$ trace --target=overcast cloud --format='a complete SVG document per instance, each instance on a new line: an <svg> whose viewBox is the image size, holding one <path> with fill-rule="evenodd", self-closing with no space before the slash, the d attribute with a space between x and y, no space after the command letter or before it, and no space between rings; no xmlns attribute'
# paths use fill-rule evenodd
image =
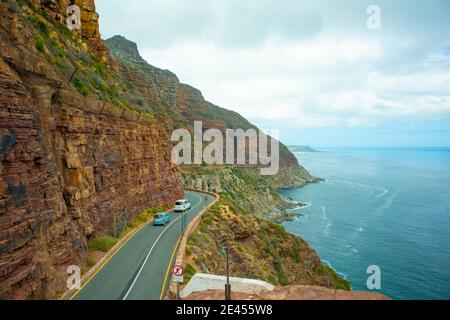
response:
<svg viewBox="0 0 450 320"><path fill-rule="evenodd" d="M351 138L354 134L367 134L367 140L348 142L352 144L380 144L368 136L376 129L383 130L394 123L411 138L411 131L421 127L422 134L436 127L443 128L443 133L437 138L435 133L428 138L435 141L419 141L429 145L450 143L448 136L450 109L450 1L360 1L214 0L97 0L97 8L101 17L101 32L105 39L118 33L138 43L141 54L152 65L172 70L183 81L199 88L208 100L223 107L237 111L258 125L270 128L290 129L283 135L288 143L303 143L320 144L327 140L316 135L318 129L328 133L339 129L347 133L339 139ZM366 9L372 3L381 8L381 30L368 30ZM395 143L401 144L403 140L399 138Z"/></svg>

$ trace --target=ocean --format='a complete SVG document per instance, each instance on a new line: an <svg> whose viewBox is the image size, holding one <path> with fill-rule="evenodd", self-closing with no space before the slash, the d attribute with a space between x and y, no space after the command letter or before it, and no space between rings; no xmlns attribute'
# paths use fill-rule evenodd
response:
<svg viewBox="0 0 450 320"><path fill-rule="evenodd" d="M373 265L379 266L381 273L381 292L394 299L450 299L450 148L382 149L330 149L315 153L295 153L300 162L312 175L324 178L324 182L309 185L301 189L281 191L284 195L309 206L295 210L304 215L293 221L284 223L286 230L304 238L317 251L323 262L328 264L350 282L353 290L369 291L366 283L369 276L367 268Z"/></svg>

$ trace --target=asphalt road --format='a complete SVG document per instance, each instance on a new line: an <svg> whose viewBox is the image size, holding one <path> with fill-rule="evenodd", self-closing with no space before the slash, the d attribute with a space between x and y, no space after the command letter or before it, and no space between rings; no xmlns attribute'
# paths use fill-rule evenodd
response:
<svg viewBox="0 0 450 320"><path fill-rule="evenodd" d="M145 226L120 248L104 266L71 298L75 300L158 300L164 296L170 278L173 256L181 234L181 213L170 212L171 222L165 226L154 226L150 224ZM187 223L205 208L205 196L206 198L206 205L213 202L213 197L187 190L184 195L191 203L191 209L186 212Z"/></svg>

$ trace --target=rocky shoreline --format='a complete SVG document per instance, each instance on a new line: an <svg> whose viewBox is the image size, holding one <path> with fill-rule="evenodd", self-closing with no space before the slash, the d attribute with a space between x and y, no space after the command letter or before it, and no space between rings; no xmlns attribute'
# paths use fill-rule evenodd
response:
<svg viewBox="0 0 450 320"><path fill-rule="evenodd" d="M292 210L303 208L308 205L281 196L280 190L289 188L280 185L283 177L290 176L290 182L296 181L295 188L299 188L303 187L310 183L319 183L322 179L310 176L303 167L295 168L290 167L281 169L278 175L271 177L264 177L257 175L253 169L246 169L227 167L195 167L191 166L182 168L182 176L185 187L218 193L225 192L229 194L239 206L256 216L263 219L278 223L286 221L291 221L301 216L301 213L292 212ZM291 188L295 187L292 183Z"/></svg>

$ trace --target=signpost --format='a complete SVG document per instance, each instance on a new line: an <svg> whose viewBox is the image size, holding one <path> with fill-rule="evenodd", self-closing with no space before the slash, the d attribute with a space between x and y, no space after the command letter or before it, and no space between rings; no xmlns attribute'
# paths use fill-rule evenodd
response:
<svg viewBox="0 0 450 320"><path fill-rule="evenodd" d="M178 265L175 265L172 270L173 276L174 281L177 283L177 300L181 299L180 298L179 293L179 285L181 282L182 284L184 280L183 273L184 272L182 266Z"/></svg>
<svg viewBox="0 0 450 320"><path fill-rule="evenodd" d="M186 212L182 212L180 218L180 236L183 236L185 227L186 227L187 223L187 214Z"/></svg>

